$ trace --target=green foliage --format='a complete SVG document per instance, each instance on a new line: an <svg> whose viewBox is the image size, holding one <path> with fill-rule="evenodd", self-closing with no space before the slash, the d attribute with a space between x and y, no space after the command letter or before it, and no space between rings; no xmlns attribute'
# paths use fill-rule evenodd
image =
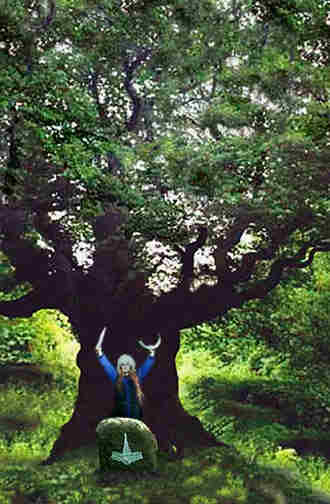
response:
<svg viewBox="0 0 330 504"><path fill-rule="evenodd" d="M53 310L41 310L28 319L23 318L10 320L6 317L2 317L0 324L1 337L0 340L0 364L16 364L20 363L45 364L49 366L52 361L57 360L57 368L54 374L59 377L63 376L65 363L60 356L63 351L63 347L72 352L74 347L74 338L70 331L70 324L68 324L67 318L60 313ZM71 363L69 367L74 375L77 371L74 363Z"/></svg>
<svg viewBox="0 0 330 504"><path fill-rule="evenodd" d="M320 238L327 236L328 199L322 179L328 160L328 105L326 95L329 83L326 61L328 26L324 21L326 9L317 1L280 5L264 2L243 1L240 8L209 0L141 6L140 2L124 7L107 1L100 6L95 1L65 0L57 2L56 14L45 30L37 31L36 22L41 22L48 4L39 9L32 3L28 9L17 0L2 0L0 28L4 41L0 62L1 111L3 119L0 126L8 148L8 125L14 121L18 156L21 161L30 160L28 166L22 163L16 174L19 181L16 197L22 201L32 188L39 194L53 170L80 184L81 209L69 207L78 227L104 209L107 202L117 202L133 213L127 224L130 231L134 228L146 241L157 234L181 243L187 239L189 215L182 215L180 205L164 205L163 188L203 204L222 201L222 209L218 219L221 226L236 207L248 202L251 208L264 208L268 217L284 222L307 205L319 214L312 225L318 229ZM122 174L108 177L107 152L115 152L122 164ZM45 159L53 163L42 176L34 165L36 159ZM147 47L151 51L144 60L139 51ZM125 64L135 64L129 75L125 71ZM4 174L7 168L5 155L0 170ZM316 159L303 159L307 150ZM211 218L212 210L206 205L204 211ZM152 111L146 108L147 100L152 100Z"/></svg>
<svg viewBox="0 0 330 504"><path fill-rule="evenodd" d="M181 346L186 351L203 350L207 350L220 359L225 365L237 359L245 361L251 350L251 346L255 347L255 340L253 336L247 334L241 338L237 331L237 325L234 323L229 323L225 326L221 326L213 324L204 324L188 330L181 331Z"/></svg>
<svg viewBox="0 0 330 504"><path fill-rule="evenodd" d="M21 363L28 362L31 358L32 354L29 350L31 340L33 340L34 332L29 319L19 319L19 321L9 321L4 317L2 317L0 329L1 335L0 342L1 340L0 349L0 363Z"/></svg>

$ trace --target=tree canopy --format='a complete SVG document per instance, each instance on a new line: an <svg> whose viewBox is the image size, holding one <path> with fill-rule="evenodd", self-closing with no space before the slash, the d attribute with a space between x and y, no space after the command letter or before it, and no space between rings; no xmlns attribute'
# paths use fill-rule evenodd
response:
<svg viewBox="0 0 330 504"><path fill-rule="evenodd" d="M14 270L7 286L26 283L28 292L16 309L8 303L1 302L1 313L22 316L36 309L32 292L43 292L44 307L62 306L47 294L52 276L69 288L71 272L105 277L106 264L111 256L112 268L129 279L140 278L145 291L153 276L168 275L168 261L179 261L171 273L171 283L162 291L207 293L199 302L213 303L212 289L223 288L235 295L235 306L265 295L280 282L284 272L309 265L316 252L330 251L329 200L330 171L329 106L329 2L316 0L273 1L229 0L150 1L92 0L0 0L0 89L0 150L2 203L0 208L1 248ZM80 265L75 254L83 239L93 252L92 264ZM167 247L155 263L150 257L146 244L152 240ZM177 324L183 327L217 316L217 309L209 309L203 314ZM207 250L212 262L197 266L194 258L198 250ZM112 293L123 284L116 280L106 286ZM118 229L117 242L107 240Z"/></svg>

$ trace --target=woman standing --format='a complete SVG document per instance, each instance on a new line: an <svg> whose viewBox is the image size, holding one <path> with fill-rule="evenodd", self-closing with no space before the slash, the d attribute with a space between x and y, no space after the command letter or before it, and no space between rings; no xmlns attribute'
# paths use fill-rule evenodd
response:
<svg viewBox="0 0 330 504"><path fill-rule="evenodd" d="M112 416L134 418L140 420L142 419L142 409L144 396L141 387L141 383L152 367L155 362L155 349L160 345L161 339L160 337L155 345L146 346L141 342L139 343L151 353L136 373L136 363L132 356L125 354L121 355L117 362L117 371L103 352L102 347L103 339L107 328L104 328L101 333L95 349L98 359L107 374L115 386L115 407Z"/></svg>

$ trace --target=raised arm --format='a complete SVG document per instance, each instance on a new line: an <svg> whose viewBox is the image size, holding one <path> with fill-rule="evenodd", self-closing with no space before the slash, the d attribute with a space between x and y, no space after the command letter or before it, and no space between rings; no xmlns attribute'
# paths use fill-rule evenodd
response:
<svg viewBox="0 0 330 504"><path fill-rule="evenodd" d="M155 357L150 355L140 367L137 372L137 375L140 381L143 381L144 377L148 374L150 370L153 366L155 363Z"/></svg>

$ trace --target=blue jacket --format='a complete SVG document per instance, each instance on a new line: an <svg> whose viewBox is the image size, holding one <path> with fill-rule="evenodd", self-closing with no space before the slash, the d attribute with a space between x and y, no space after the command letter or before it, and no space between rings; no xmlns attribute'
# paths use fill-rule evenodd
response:
<svg viewBox="0 0 330 504"><path fill-rule="evenodd" d="M116 387L115 394L115 400L116 404L112 416L117 416L141 419L142 417L142 411L136 395L135 385L130 377L123 376L123 388L120 392ZM107 358L105 354L104 354L98 358L106 373L113 383L114 384L116 383L118 376L117 370L115 368ZM140 384L155 363L155 357L149 356L137 371L137 374Z"/></svg>

